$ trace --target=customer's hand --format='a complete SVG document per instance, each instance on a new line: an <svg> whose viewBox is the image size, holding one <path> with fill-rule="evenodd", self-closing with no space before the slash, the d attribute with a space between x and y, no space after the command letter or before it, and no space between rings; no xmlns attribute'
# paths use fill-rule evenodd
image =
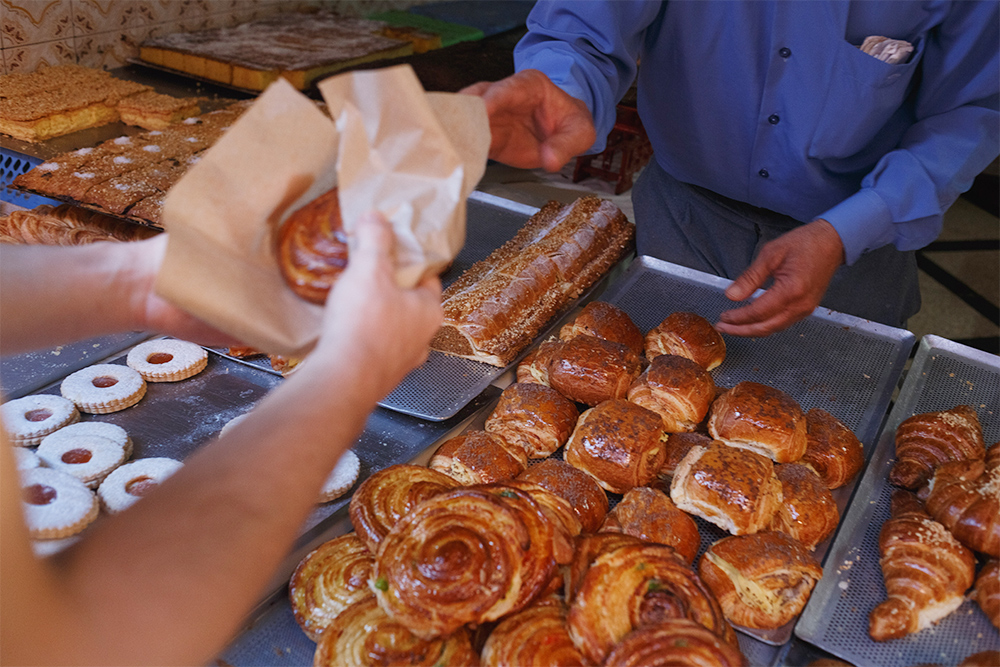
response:
<svg viewBox="0 0 1000 667"><path fill-rule="evenodd" d="M514 167L530 169L543 168L550 172L558 171L571 159L589 148L594 142L596 136L592 115L583 102L569 95L553 84L547 76L538 70L524 70L497 82L481 82L463 89L462 93L481 96L486 104L492 136L489 157Z"/></svg>
<svg viewBox="0 0 1000 667"><path fill-rule="evenodd" d="M730 300L739 301L747 299L771 277L775 280L771 287L749 305L721 313L717 328L724 333L740 336L764 336L783 330L812 313L819 304L835 272L845 261L843 245L837 232L827 221L820 219L792 230L764 245L752 263L726 290L725 294Z"/></svg>

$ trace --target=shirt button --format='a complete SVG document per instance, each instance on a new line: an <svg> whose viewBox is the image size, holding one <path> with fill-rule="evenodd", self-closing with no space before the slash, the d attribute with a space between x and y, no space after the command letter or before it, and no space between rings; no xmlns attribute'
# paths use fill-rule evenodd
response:
<svg viewBox="0 0 1000 667"><path fill-rule="evenodd" d="M772 114L767 119L769 123L773 125L777 125L780 121L780 117L776 114Z"/></svg>
<svg viewBox="0 0 1000 667"><path fill-rule="evenodd" d="M764 178L768 178L769 176L769 172L765 169L761 168L758 173L760 177Z"/></svg>
<svg viewBox="0 0 1000 667"><path fill-rule="evenodd" d="M779 56L783 58L787 58L791 56L791 51L789 48L785 47L781 47L778 52Z"/></svg>

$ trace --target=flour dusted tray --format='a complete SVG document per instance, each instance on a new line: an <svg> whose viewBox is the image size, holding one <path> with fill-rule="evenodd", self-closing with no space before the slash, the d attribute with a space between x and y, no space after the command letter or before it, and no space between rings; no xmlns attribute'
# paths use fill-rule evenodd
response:
<svg viewBox="0 0 1000 667"><path fill-rule="evenodd" d="M1000 635L977 605L969 600L937 625L899 640L874 642L868 635L868 614L886 595L879 564L878 539L882 524L889 518L889 504L893 488L886 478L894 460L896 427L905 419L915 414L948 409L963 403L977 410L987 445L1000 441L1000 358L936 336L923 337L911 367L859 486L854 500L827 559L824 577L817 587L795 631L799 637L858 666L899 667L918 664L956 665L969 655L986 650L1000 650Z"/></svg>

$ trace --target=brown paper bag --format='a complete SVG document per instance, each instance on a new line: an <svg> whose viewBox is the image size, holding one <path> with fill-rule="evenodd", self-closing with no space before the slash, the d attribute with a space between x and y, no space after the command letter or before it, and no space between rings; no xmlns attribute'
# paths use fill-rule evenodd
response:
<svg viewBox="0 0 1000 667"><path fill-rule="evenodd" d="M482 99L471 96L424 92L409 65L391 68L347 73L322 81L320 87L335 123L283 79L272 84L167 195L162 217L169 236L167 252L155 285L158 293L191 313L260 351L302 358L317 341L322 308L298 298L284 282L275 257L275 231L290 213L337 184L345 228L350 232L359 215L376 208L391 221L397 237L397 283L414 286L427 271L440 270L453 259L464 243L466 198L484 173L489 143L489 125Z"/></svg>

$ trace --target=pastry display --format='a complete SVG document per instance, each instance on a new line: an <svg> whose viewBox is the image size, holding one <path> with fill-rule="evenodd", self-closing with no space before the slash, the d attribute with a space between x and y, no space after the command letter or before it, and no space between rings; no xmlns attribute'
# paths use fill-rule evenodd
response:
<svg viewBox="0 0 1000 667"><path fill-rule="evenodd" d="M662 465L665 455L662 421L657 414L628 401L619 399L606 401L582 413L565 449L565 461L593 476L601 487L613 493L623 493L632 488L645 485L653 480Z"/></svg>
<svg viewBox="0 0 1000 667"><path fill-rule="evenodd" d="M627 395L629 400L660 415L663 420L665 430L669 433L692 432L707 415L716 395L716 389L711 374L689 358L665 353L654 358L646 370L629 387Z"/></svg>
<svg viewBox="0 0 1000 667"><path fill-rule="evenodd" d="M809 550L814 550L818 544L831 535L837 527L840 517L836 502L826 484L807 466L795 462L776 466L775 473L782 486L782 501L775 512L769 526L770 530L783 533L797 540Z"/></svg>
<svg viewBox="0 0 1000 667"><path fill-rule="evenodd" d="M534 483L565 499L570 505L580 521L584 532L590 533L597 532L609 509L609 503L606 493L592 476L559 459L547 459L530 467L518 476L517 480Z"/></svg>
<svg viewBox="0 0 1000 667"><path fill-rule="evenodd" d="M644 336L627 313L612 304L601 301L594 301L587 304L572 322L565 324L560 330L559 339L568 340L579 335L587 335L625 345L638 355L644 354Z"/></svg>
<svg viewBox="0 0 1000 667"><path fill-rule="evenodd" d="M561 342L552 354L547 371L549 385L571 400L593 406L608 400L626 398L629 388L642 371L641 358L627 347L619 343L585 335L579 335L569 340Z"/></svg>
<svg viewBox="0 0 1000 667"><path fill-rule="evenodd" d="M24 516L31 537L35 539L61 539L80 532L97 518L99 511L98 501L93 491L72 475L53 469L39 467L21 472L21 491Z"/></svg>
<svg viewBox="0 0 1000 667"><path fill-rule="evenodd" d="M717 598L727 618L735 624L752 628L774 629L783 626L797 616L805 606L817 581L823 576L822 568L800 542L782 533L764 532L755 534L725 537L712 545L699 560L698 573Z"/></svg>
<svg viewBox="0 0 1000 667"><path fill-rule="evenodd" d="M61 396L48 394L35 394L7 401L0 406L0 411L5 429L13 445L23 447L38 445L45 436L79 420L80 414L74 402Z"/></svg>
<svg viewBox="0 0 1000 667"><path fill-rule="evenodd" d="M196 344L178 339L158 339L141 343L130 350L127 355L126 362L129 367L136 370L146 382L174 382L189 378L201 372L207 365L208 359L207 350Z"/></svg>
<svg viewBox="0 0 1000 667"><path fill-rule="evenodd" d="M505 446L499 438L488 432L473 430L444 442L431 457L429 467L447 475L463 485L482 484L510 480L524 471L527 465L527 457L519 447Z"/></svg>
<svg viewBox="0 0 1000 667"><path fill-rule="evenodd" d="M313 641L317 641L334 619L349 606L364 599L374 597L369 587L369 579L374 561L374 557L354 533L350 533L324 543L308 554L298 565L292 575L289 585L289 599L296 622Z"/></svg>
<svg viewBox="0 0 1000 667"><path fill-rule="evenodd" d="M704 318L694 313L686 312L675 312L665 318L662 322L647 333L644 340L646 357L651 361L661 354L673 354L691 359L707 370L711 370L722 364L726 354L726 344L720 333Z"/></svg>
<svg viewBox="0 0 1000 667"><path fill-rule="evenodd" d="M81 369L71 374L62 381L60 388L63 397L73 402L81 412L100 414L115 412L130 407L142 399L146 392L146 382L138 372L127 366L116 364L98 364Z"/></svg>
<svg viewBox="0 0 1000 667"><path fill-rule="evenodd" d="M329 291L336 280L347 267L348 259L347 235L343 227L338 197L338 188L335 187L293 212L282 225L277 236L277 261L286 282L299 297L316 304L323 305Z"/></svg>
<svg viewBox="0 0 1000 667"><path fill-rule="evenodd" d="M587 663L570 638L566 625L566 608L557 597L534 605L502 620L490 633L482 649L480 664L484 667L505 667L519 665L557 665L565 667L577 666L582 667Z"/></svg>
<svg viewBox="0 0 1000 667"><path fill-rule="evenodd" d="M975 580L975 600L992 624L1000 630L1000 561L991 558L982 568Z"/></svg>
<svg viewBox="0 0 1000 667"><path fill-rule="evenodd" d="M610 269L630 248L634 235L634 226L613 203L587 195L568 205L551 202L530 218L511 240L471 267L443 292L444 324L431 342L432 349L498 366L506 366L528 347L548 322Z"/></svg>
<svg viewBox="0 0 1000 667"><path fill-rule="evenodd" d="M37 449L37 454L47 467L67 473L77 478L90 488L95 490L109 474L127 459L125 450L119 443L99 435L79 435L73 438L44 439Z"/></svg>
<svg viewBox="0 0 1000 667"><path fill-rule="evenodd" d="M555 390L542 384L517 382L510 385L502 393L497 405L485 423L485 430L504 441L508 446L520 448L530 458L543 458L549 456L565 444L575 427L580 412L574 403Z"/></svg>
<svg viewBox="0 0 1000 667"><path fill-rule="evenodd" d="M894 485L914 490L929 479L938 465L951 461L983 459L985 455L985 446L977 413L969 406L961 405L948 410L913 415L899 424L895 434L896 460L889 474L889 481Z"/></svg>
<svg viewBox="0 0 1000 667"><path fill-rule="evenodd" d="M611 651L603 663L604 667L638 667L680 665L688 665L694 667L743 667L748 664L738 647L727 643L698 623L685 618L673 618L636 629L624 637Z"/></svg>
<svg viewBox="0 0 1000 667"><path fill-rule="evenodd" d="M1000 463L994 455L980 473L967 480L952 471L967 464L979 465L979 460L946 464L938 467L931 481L929 494L926 500L926 510L936 520L946 527L962 544L976 551L1000 559Z"/></svg>
<svg viewBox="0 0 1000 667"><path fill-rule="evenodd" d="M755 382L741 382L720 396L712 405L708 426L710 435L732 447L744 448L768 457L778 463L794 462L802 457L807 447L807 426L805 416L795 399L781 390Z"/></svg>
<svg viewBox="0 0 1000 667"><path fill-rule="evenodd" d="M869 616L869 634L876 642L897 639L929 627L957 609L965 599L965 593L973 584L975 560L972 552L955 539L945 527L928 516L914 495L898 489L893 495L890 519L882 527L879 538L880 563L888 598L872 610Z"/></svg>
<svg viewBox="0 0 1000 667"><path fill-rule="evenodd" d="M0 243L55 245L80 245L101 241L132 241L144 239L156 234L155 230L142 226L132 224L98 213L74 206L63 204L58 206L40 205L33 209L15 210L4 216L0 216Z"/></svg>
<svg viewBox="0 0 1000 667"><path fill-rule="evenodd" d="M352 450L347 450L342 455L326 479L320 491L319 503L324 503L333 501L344 495L354 484L358 478L360 471L360 461L356 453Z"/></svg>
<svg viewBox="0 0 1000 667"><path fill-rule="evenodd" d="M668 545L689 564L693 563L700 547L701 537L695 522L688 514L678 509L668 496L661 491L645 487L637 487L626 492L621 500L607 516L601 528L601 532L619 532L639 538L645 541Z"/></svg>
<svg viewBox="0 0 1000 667"><path fill-rule="evenodd" d="M840 488L853 479L863 466L864 462L863 446L854 433L835 417L822 409L812 408L806 414L807 433L806 438L807 444L805 452L799 462L808 466L815 471L830 489Z"/></svg>
<svg viewBox="0 0 1000 667"><path fill-rule="evenodd" d="M120 513L130 507L181 468L183 464L179 461L164 457L149 457L128 462L115 469L103 480L97 490L101 506L110 514Z"/></svg>
<svg viewBox="0 0 1000 667"><path fill-rule="evenodd" d="M775 474L772 460L746 449L733 448L715 441L706 446L694 446L677 467L670 488L671 499L681 509L704 519L735 535L755 533L767 528L782 501L782 485Z"/></svg>

